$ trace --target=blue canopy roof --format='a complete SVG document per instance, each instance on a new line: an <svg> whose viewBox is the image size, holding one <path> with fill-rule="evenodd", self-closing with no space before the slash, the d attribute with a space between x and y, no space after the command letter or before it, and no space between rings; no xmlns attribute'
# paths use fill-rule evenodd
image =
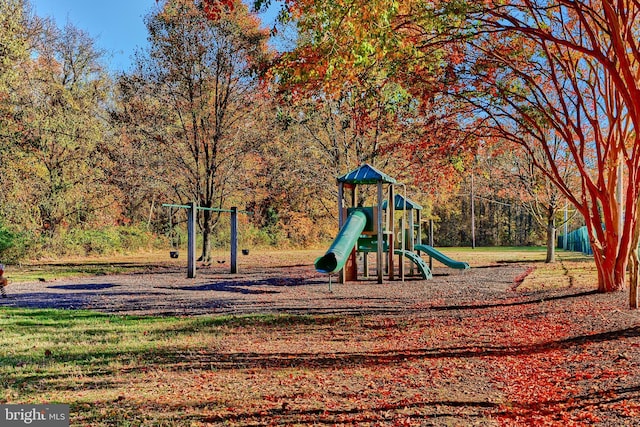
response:
<svg viewBox="0 0 640 427"><path fill-rule="evenodd" d="M365 163L356 169L338 178L338 182L353 184L376 184L381 182L383 183L396 184L397 182L395 179L380 171L369 164Z"/></svg>
<svg viewBox="0 0 640 427"><path fill-rule="evenodd" d="M405 206L405 199L401 194L396 194L394 198L394 210L404 210ZM406 210L421 210L422 206L411 200L406 197ZM388 204L387 200L384 200L383 205L383 209L386 209Z"/></svg>

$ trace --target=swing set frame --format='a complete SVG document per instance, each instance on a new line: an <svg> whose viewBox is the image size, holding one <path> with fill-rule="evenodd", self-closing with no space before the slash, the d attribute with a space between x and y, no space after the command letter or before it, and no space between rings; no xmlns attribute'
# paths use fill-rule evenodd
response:
<svg viewBox="0 0 640 427"><path fill-rule="evenodd" d="M198 210L205 210L217 212L231 213L230 221L231 235L230 256L231 260L230 265L230 274L238 274L237 260L238 250L238 226L237 217L238 213L251 215L254 213L247 211L241 211L236 207L232 207L228 209L210 208L197 206L195 202L191 202L186 205L170 204L162 204L163 207L183 209L187 209L187 278L196 278L196 216Z"/></svg>

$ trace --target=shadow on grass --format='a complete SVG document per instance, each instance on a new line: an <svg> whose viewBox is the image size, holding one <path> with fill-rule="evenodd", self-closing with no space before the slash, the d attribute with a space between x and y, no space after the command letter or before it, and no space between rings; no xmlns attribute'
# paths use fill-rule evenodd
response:
<svg viewBox="0 0 640 427"><path fill-rule="evenodd" d="M521 421L524 419L540 419L541 416L555 416L559 413L567 413L583 411L593 414L598 412L617 411L617 408L607 408L608 405L623 404L627 402L638 402L640 399L640 386L634 386L630 387L621 387L605 389L599 389L595 392L570 396L565 399L555 399L525 404L515 402L511 402L509 411L503 408L494 415L504 420ZM635 422L624 425L638 425Z"/></svg>
<svg viewBox="0 0 640 427"><path fill-rule="evenodd" d="M558 258L562 262L588 263L593 264L593 265L595 269L595 265L594 260L592 255L586 255L582 257L566 257L562 256Z"/></svg>
<svg viewBox="0 0 640 427"><path fill-rule="evenodd" d="M183 370L200 369L204 370L259 369L312 368L326 368L331 369L348 367L392 365L414 360L439 359L501 357L517 357L545 353L551 351L583 346L588 344L605 342L626 338L640 338L640 325L618 330L572 337L560 340L527 345L516 345L494 346L481 342L455 347L439 347L419 349L414 348L384 351L312 353L289 353L285 352L273 353L241 353L200 352L196 354L186 351L168 349L153 351L147 351L139 355L146 365L158 363L166 369Z"/></svg>
<svg viewBox="0 0 640 427"><path fill-rule="evenodd" d="M539 261L497 261L496 263L480 265L473 265L469 268L472 270L483 269L497 269L502 268L511 267L515 265L517 266L519 265L523 267L523 268L527 265L538 262ZM462 273L470 272L468 268L467 270L461 270Z"/></svg>
<svg viewBox="0 0 640 427"><path fill-rule="evenodd" d="M412 420L432 420L446 418L465 420L465 424L474 419L481 423L486 417L487 411L499 407L494 402L474 401L421 400L396 402L390 399L390 403L370 403L366 400L356 406L346 401L334 408L302 408L295 404L291 405L286 402L280 402L279 407L251 410L245 407L237 408L227 407L218 412L214 409L217 405L210 403L190 403L177 406L169 405L162 408L123 399L109 399L89 404L85 402L71 402L70 409L72 422L84 425L129 425L133 418L137 425L188 425L195 424L240 426L251 425L287 426L292 425L381 425L415 425L406 423ZM105 418L105 413L109 413L109 418Z"/></svg>
<svg viewBox="0 0 640 427"><path fill-rule="evenodd" d="M83 423L98 424L114 421L113 416L122 421L128 421L133 413L137 420L168 424L203 423L217 425L351 425L374 424L413 425L417 421L425 422L429 425L451 425L467 425L486 422L493 425L489 420L513 421L519 425L538 425L544 421L557 420L558 414L564 414L566 421L584 414L599 413L603 415L616 412L615 406L627 401L636 402L640 397L640 386L628 387L614 387L587 394L570 396L565 399L525 403L514 402L502 403L481 399L457 400L417 397L399 400L390 397L383 402L373 395L363 394L358 397L358 405L346 399L340 404L329 406L322 404L307 409L288 395L279 396L270 407L253 409L242 407L227 407L212 411L213 405L209 403L190 403L164 408L161 412L149 413L149 406L119 399L96 402L89 405L83 402L71 402L71 417L82 418ZM108 407L110 419L104 420L104 411ZM635 425L630 418L630 423L625 425Z"/></svg>
<svg viewBox="0 0 640 427"><path fill-rule="evenodd" d="M502 265L517 264L533 264L544 263L546 262L542 259L533 259L517 260L506 259L502 260L498 260L496 261L497 263Z"/></svg>
<svg viewBox="0 0 640 427"><path fill-rule="evenodd" d="M427 400L392 402L375 406L361 405L351 409L289 409L284 396L282 408L252 412L229 413L206 417L194 417L197 421L226 424L231 423L243 424L256 421L263 422L268 425L285 425L303 420L316 424L333 424L338 420L349 422L370 423L385 421L390 412L401 411L405 419L429 419L432 426L434 420L448 418L464 420L467 425L474 418L483 418L511 420L519 425L535 425L543 422L542 417L557 417L559 413L570 414L616 411L608 406L628 401L637 401L640 396L640 386L611 388L588 394L572 396L562 400L553 400L530 403L511 402L507 405L489 401L468 400L470 401Z"/></svg>
<svg viewBox="0 0 640 427"><path fill-rule="evenodd" d="M473 409L476 413L464 413L464 419L485 417L486 410L499 407L497 403L481 401L452 401L424 400L413 402L405 401L398 403L388 403L370 407L364 404L347 409L288 409L287 404L281 408L264 411L236 413L206 417L196 417L195 421L210 423L237 423L242 424L259 420L266 425L286 425L304 420L315 425L321 424L334 425L339 419L341 423L372 423L388 421L389 412L402 410L406 415L402 418L433 419L448 417L459 417L463 415L450 412L435 412L441 411L443 407ZM430 409L428 414L419 414L412 416L405 413L417 409ZM353 416L353 420L348 419Z"/></svg>
<svg viewBox="0 0 640 427"><path fill-rule="evenodd" d="M437 311L471 310L517 306L536 304L550 301L577 298L598 294L597 290L592 291L588 291L563 295L549 296L534 299L518 301L500 302L481 304L456 305L438 306L431 306L430 309Z"/></svg>

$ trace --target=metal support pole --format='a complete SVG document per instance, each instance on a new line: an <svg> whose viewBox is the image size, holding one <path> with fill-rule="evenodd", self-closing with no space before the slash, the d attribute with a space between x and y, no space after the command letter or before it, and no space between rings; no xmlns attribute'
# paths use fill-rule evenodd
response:
<svg viewBox="0 0 640 427"><path fill-rule="evenodd" d="M187 231L188 235L187 250L187 278L196 278L196 231L195 233L196 225L196 206L195 202L188 203L187 214Z"/></svg>
<svg viewBox="0 0 640 427"><path fill-rule="evenodd" d="M568 203L565 204L564 215L564 226L563 224L564 229L563 236L563 249L566 250L568 249Z"/></svg>
<svg viewBox="0 0 640 427"><path fill-rule="evenodd" d="M377 208L378 212L377 223L377 254L376 263L377 281L379 284L383 284L383 207L382 209L383 201L383 189L382 182L378 182L377 194L378 202Z"/></svg>
<svg viewBox="0 0 640 427"><path fill-rule="evenodd" d="M238 272L237 265L238 239L238 218L237 214L238 212L237 207L231 207L230 222L231 232L231 242L230 246L231 258L231 274L235 274Z"/></svg>
<svg viewBox="0 0 640 427"><path fill-rule="evenodd" d="M471 177L471 225L472 249L475 249L476 245L475 226L475 196L474 179L474 175L472 172Z"/></svg>
<svg viewBox="0 0 640 427"><path fill-rule="evenodd" d="M395 269L394 256L395 243L394 239L395 229L395 195L394 188L393 184L389 184L388 203L389 228L387 232L389 248L388 253L388 276L390 281L394 280Z"/></svg>
<svg viewBox="0 0 640 427"><path fill-rule="evenodd" d="M429 245L433 247L434 245L433 223L433 219L429 219ZM429 266L430 270L433 270L433 259L431 255L429 257Z"/></svg>
<svg viewBox="0 0 640 427"><path fill-rule="evenodd" d="M340 182L338 184L338 229L340 231L346 220L345 215L343 210L344 200L344 183ZM345 270L343 267L338 273L338 283L343 284L346 282Z"/></svg>

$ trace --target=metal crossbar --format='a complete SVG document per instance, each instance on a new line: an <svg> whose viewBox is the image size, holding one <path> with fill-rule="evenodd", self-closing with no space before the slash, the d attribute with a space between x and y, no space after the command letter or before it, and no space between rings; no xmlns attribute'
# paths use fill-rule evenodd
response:
<svg viewBox="0 0 640 427"><path fill-rule="evenodd" d="M202 210L218 212L221 212L230 213L234 211L227 209L214 208L202 207L196 206L195 208L198 210ZM164 204L161 206L166 207L188 209L192 207L188 205L168 204ZM253 215L253 212L249 211L247 211L237 210L236 212L245 214L249 215Z"/></svg>

